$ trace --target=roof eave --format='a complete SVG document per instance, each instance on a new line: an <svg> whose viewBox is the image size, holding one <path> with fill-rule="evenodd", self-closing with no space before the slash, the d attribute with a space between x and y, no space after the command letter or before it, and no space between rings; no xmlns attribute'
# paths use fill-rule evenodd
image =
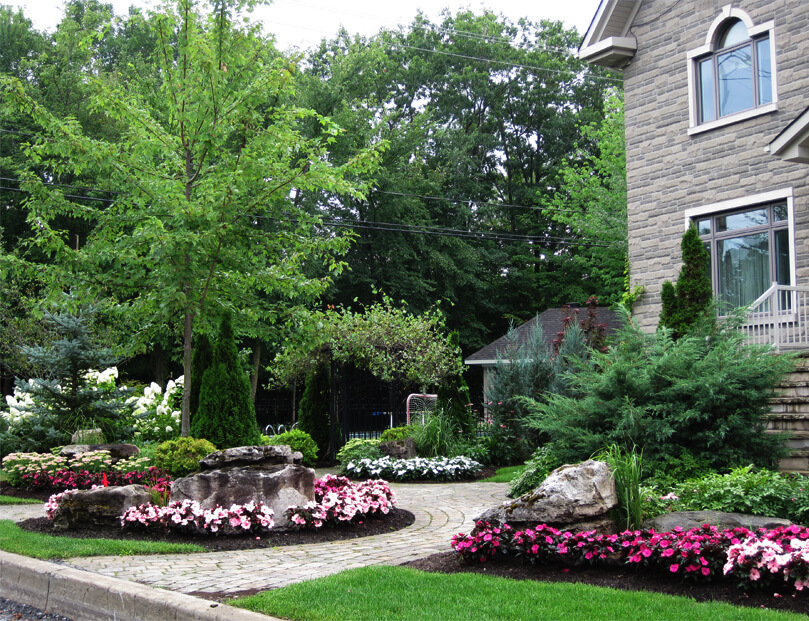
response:
<svg viewBox="0 0 809 621"><path fill-rule="evenodd" d="M771 154L785 161L797 163L809 164L809 108L808 108L800 115L781 132L769 145L769 149Z"/></svg>
<svg viewBox="0 0 809 621"><path fill-rule="evenodd" d="M594 64L613 69L621 69L632 59L637 51L637 43L635 39L628 37L610 37L594 45L583 47L579 50L579 57L590 64Z"/></svg>

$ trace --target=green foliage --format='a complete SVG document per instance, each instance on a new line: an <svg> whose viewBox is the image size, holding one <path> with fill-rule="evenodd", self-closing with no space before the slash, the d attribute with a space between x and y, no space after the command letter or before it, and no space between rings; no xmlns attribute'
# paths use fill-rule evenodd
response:
<svg viewBox="0 0 809 621"><path fill-rule="evenodd" d="M229 316L223 318L215 348L213 362L203 375L200 391L200 405L192 423L191 432L193 436L208 439L222 449L259 444L259 437L254 406L250 397L250 386L248 377L241 366Z"/></svg>
<svg viewBox="0 0 809 621"><path fill-rule="evenodd" d="M471 399L468 387L462 373L457 373L446 378L438 384L436 408L440 408L446 416L451 418L460 435L471 439L475 432L476 421L472 409ZM461 353L459 345L459 335L457 331L452 331L447 338L447 345L450 350L455 350L460 359Z"/></svg>
<svg viewBox="0 0 809 621"><path fill-rule="evenodd" d="M531 458L527 461L523 470L511 481L507 496L511 498L515 498L532 491L542 483L549 474L563 463L554 455L552 446L548 445L544 445L535 450Z"/></svg>
<svg viewBox="0 0 809 621"><path fill-rule="evenodd" d="M303 465L308 466L314 466L317 460L318 446L310 435L306 432L300 429L294 429L269 437L269 445L289 445L293 452L298 451L302 453L303 457Z"/></svg>
<svg viewBox="0 0 809 621"><path fill-rule="evenodd" d="M301 327L294 342L290 342L276 358L273 368L277 382L284 383L323 367L332 359L339 364L350 364L369 371L383 381L394 381L418 385L430 385L459 374L464 370L457 342L453 345L444 337L445 321L443 314L436 308L414 315L402 307L397 307L389 297L383 295L383 301L366 307L361 314L343 308L313 313L306 325Z"/></svg>
<svg viewBox="0 0 809 621"><path fill-rule="evenodd" d="M182 477L199 470L199 460L218 450L212 443L204 439L196 439L192 437L181 437L174 440L169 440L157 446L154 452L154 461L156 466L167 471L174 477Z"/></svg>
<svg viewBox="0 0 809 621"><path fill-rule="evenodd" d="M710 256L700 237L696 227L690 226L683 236L681 244L683 263L676 285L668 281L664 282L661 294L662 307L659 324L670 329L675 339L681 337L709 315L711 310L713 295L709 272Z"/></svg>
<svg viewBox="0 0 809 621"><path fill-rule="evenodd" d="M679 497L675 510L709 510L744 513L765 516L785 518L800 524L806 524L809 519L809 482L805 477L786 475L764 469L758 469L749 465L733 469L727 474L712 473L701 478L688 480L673 489L673 493Z"/></svg>
<svg viewBox="0 0 809 621"><path fill-rule="evenodd" d="M190 394L190 411L192 418L195 415L199 408L200 389L205 371L212 365L214 357L214 350L210 339L207 334L201 333L195 337L192 360L192 368Z"/></svg>
<svg viewBox="0 0 809 621"><path fill-rule="evenodd" d="M416 427L412 425L410 426L400 426L387 429L381 434L380 439L381 442L397 441L413 437L416 431Z"/></svg>
<svg viewBox="0 0 809 621"><path fill-rule="evenodd" d="M643 474L643 460L642 451L637 451L636 446L625 450L614 444L594 457L609 464L619 503L616 509L617 517L615 521L620 531L627 530L636 530L643 528L644 512L643 494L641 488L641 481Z"/></svg>
<svg viewBox="0 0 809 621"><path fill-rule="evenodd" d="M615 339L616 344L605 353L593 352L593 366L583 366L574 374L567 374L572 394L550 396L547 403L528 402L530 411L527 423L551 439L560 458L567 462L581 461L608 445L635 446L643 450L648 473L663 470L668 461L678 464L696 464L716 470L751 463L760 466L772 466L785 451L782 438L765 433L771 398L781 377L793 367L789 357L774 354L769 347L747 345L732 321L704 326L703 331L686 335L675 341L666 329L647 335L627 319Z"/></svg>
<svg viewBox="0 0 809 621"><path fill-rule="evenodd" d="M442 409L437 408L434 412L427 414L423 423L414 425L415 431L413 436L418 456L423 457L437 457L442 456L449 457L458 455L457 449L460 441L457 423L454 417Z"/></svg>
<svg viewBox="0 0 809 621"><path fill-rule="evenodd" d="M320 455L327 455L329 451L330 433L330 404L331 392L329 366L324 365L314 369L306 376L305 387L299 406L297 428L308 433L315 442Z"/></svg>
<svg viewBox="0 0 809 621"><path fill-rule="evenodd" d="M356 462L362 459L378 459L382 457L382 453L379 448L380 440L369 440L356 438L348 441L338 452L336 456L337 460L343 467L352 462Z"/></svg>

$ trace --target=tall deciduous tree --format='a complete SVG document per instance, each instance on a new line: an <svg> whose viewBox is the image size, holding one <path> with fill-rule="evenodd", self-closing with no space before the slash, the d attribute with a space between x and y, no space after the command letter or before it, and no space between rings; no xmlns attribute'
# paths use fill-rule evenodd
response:
<svg viewBox="0 0 809 621"><path fill-rule="evenodd" d="M24 189L31 194L26 206L35 244L53 261L49 284L52 291L70 285L90 296L114 296L125 319L134 327L134 343L147 343L169 321L182 333L184 376L191 379L193 324L227 309L240 311L255 323L273 315L278 299L317 296L341 264L334 256L348 245L343 237L319 234L319 216L296 209L290 197L299 191L326 190L346 196L361 196L360 182L375 166L376 152L361 149L338 167L328 162L326 146L340 132L332 122L314 112L291 106L293 65L267 45L258 28L241 19L253 0L214 1L204 14L194 0L178 0L151 17L149 27L157 46L155 75L145 90L136 81L119 81L88 69L83 78L92 85L89 109L121 129L117 137L89 136L73 118L60 119L35 100L19 80L1 77L2 97L30 116L43 128L25 151L31 166L43 166L52 180L90 173L116 195L110 204L79 204L32 172L25 173ZM79 248L53 224L62 215L92 224L92 229ZM189 434L190 381L184 383L181 433ZM323 128L317 138L303 138L300 127L305 119ZM325 265L321 278L305 278L304 265Z"/></svg>

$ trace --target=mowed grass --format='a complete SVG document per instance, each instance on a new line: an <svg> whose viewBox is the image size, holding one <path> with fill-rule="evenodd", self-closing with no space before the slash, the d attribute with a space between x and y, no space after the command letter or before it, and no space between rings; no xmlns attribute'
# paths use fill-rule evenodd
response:
<svg viewBox="0 0 809 621"><path fill-rule="evenodd" d="M20 498L2 495L0 495L0 505L12 505L35 504L45 504L41 502L43 501L37 500Z"/></svg>
<svg viewBox="0 0 809 621"><path fill-rule="evenodd" d="M687 598L644 592L631 592L578 584L519 581L474 574L433 574L400 567L367 567L347 571L328 577L301 583L228 602L233 605L266 614L298 621L550 621L678 620L711 621L717 620L807 621L803 615L751 608L737 607L722 603L697 603Z"/></svg>
<svg viewBox="0 0 809 621"><path fill-rule="evenodd" d="M496 471L495 475L486 479L483 479L484 482L500 482L509 483L513 478L522 473L526 465L519 465L517 466L510 466L501 468Z"/></svg>
<svg viewBox="0 0 809 621"><path fill-rule="evenodd" d="M192 544L179 544L159 542L105 539L79 539L68 537L59 537L24 531L11 520L0 520L0 550L42 559L66 558L84 556L187 553L207 551L203 547Z"/></svg>

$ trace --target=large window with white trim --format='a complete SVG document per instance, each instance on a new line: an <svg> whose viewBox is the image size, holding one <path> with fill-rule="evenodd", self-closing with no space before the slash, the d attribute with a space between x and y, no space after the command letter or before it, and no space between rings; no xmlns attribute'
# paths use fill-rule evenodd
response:
<svg viewBox="0 0 809 621"><path fill-rule="evenodd" d="M774 25L772 21L756 25L744 11L727 5L709 28L704 45L688 52L689 66L689 87L691 94L690 133L698 132L777 110L777 94L775 64Z"/></svg>
<svg viewBox="0 0 809 621"><path fill-rule="evenodd" d="M787 199L783 199L734 210L702 215L692 219L711 256L711 276L715 294L725 310L750 304L769 288L773 282L783 285L791 285L790 211Z"/></svg>

